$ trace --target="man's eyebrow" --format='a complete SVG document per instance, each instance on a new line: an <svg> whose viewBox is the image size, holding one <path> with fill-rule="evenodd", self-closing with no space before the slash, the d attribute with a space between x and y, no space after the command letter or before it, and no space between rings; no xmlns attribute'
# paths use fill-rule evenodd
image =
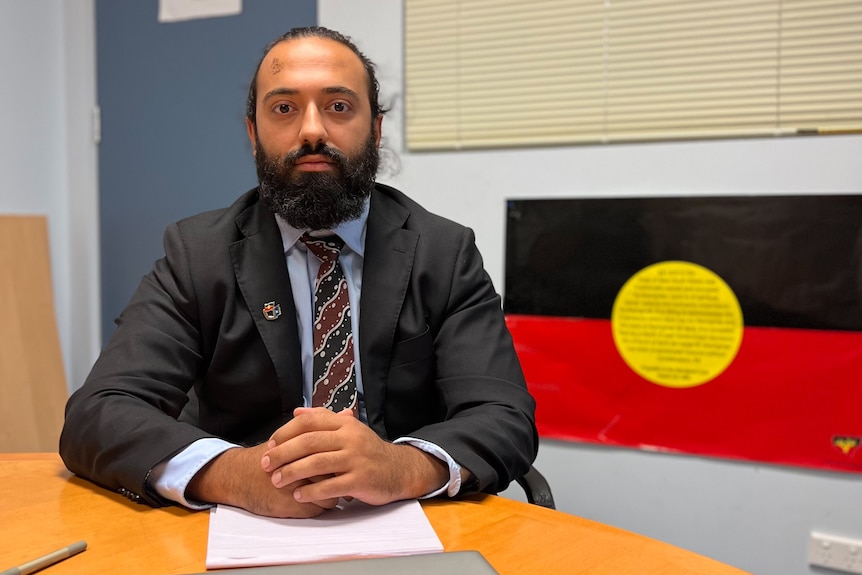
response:
<svg viewBox="0 0 862 575"><path fill-rule="evenodd" d="M344 86L333 86L322 89L322 92L326 94L343 94L358 99L359 95L351 89ZM265 94L263 100L269 99L274 96L282 96L286 95L290 96L299 94L301 90L283 87L281 88L276 88L270 91Z"/></svg>
<svg viewBox="0 0 862 575"><path fill-rule="evenodd" d="M287 88L276 88L264 94L263 100L269 99L274 96L287 95L295 95L299 93L299 90L295 89Z"/></svg>
<svg viewBox="0 0 862 575"><path fill-rule="evenodd" d="M359 98L359 95L354 91L349 88L342 86L336 86L324 88L323 92L327 94L342 94L350 96L357 99Z"/></svg>

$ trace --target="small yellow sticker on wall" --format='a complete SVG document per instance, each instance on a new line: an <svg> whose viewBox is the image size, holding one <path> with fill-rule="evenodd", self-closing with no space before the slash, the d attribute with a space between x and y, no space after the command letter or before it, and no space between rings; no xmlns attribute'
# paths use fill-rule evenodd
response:
<svg viewBox="0 0 862 575"><path fill-rule="evenodd" d="M611 324L614 343L622 358L632 370L652 383L673 388L686 388L701 385L717 377L732 363L741 345L743 332L743 316L738 300L728 284L719 276L705 267L685 261L665 261L643 268L628 280L617 295L611 312Z"/></svg>

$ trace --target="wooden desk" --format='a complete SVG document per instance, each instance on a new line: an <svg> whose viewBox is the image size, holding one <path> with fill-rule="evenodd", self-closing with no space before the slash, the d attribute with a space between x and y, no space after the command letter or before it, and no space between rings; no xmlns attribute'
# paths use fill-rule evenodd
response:
<svg viewBox="0 0 862 575"><path fill-rule="evenodd" d="M88 550L47 569L45 575L108 573L159 575L204 571L209 513L188 511L177 507L156 509L140 505L69 474L56 454L0 454L0 523L3 543L0 547L0 571L82 539L88 542ZM665 543L574 516L495 496L480 496L461 501L423 501L423 507L447 551L478 549L501 574L516 573L615 575L744 575L740 570Z"/></svg>

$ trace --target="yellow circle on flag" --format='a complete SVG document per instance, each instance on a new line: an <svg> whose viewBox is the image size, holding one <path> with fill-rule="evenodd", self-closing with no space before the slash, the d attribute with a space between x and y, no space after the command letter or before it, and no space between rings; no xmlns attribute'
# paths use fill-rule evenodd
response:
<svg viewBox="0 0 862 575"><path fill-rule="evenodd" d="M742 342L743 326L742 312L735 294L721 277L705 267L685 261L667 261L654 264L640 270L627 281L617 295L611 312L611 325L614 342L621 356L631 369L652 383L673 388L693 387L710 381L723 372L735 358Z"/></svg>

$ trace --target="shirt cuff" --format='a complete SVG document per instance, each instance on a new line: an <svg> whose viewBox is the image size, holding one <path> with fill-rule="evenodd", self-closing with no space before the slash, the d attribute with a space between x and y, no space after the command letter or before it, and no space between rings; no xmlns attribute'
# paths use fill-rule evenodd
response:
<svg viewBox="0 0 862 575"><path fill-rule="evenodd" d="M426 499L445 493L450 497L455 497L461 489L461 467L447 452L437 445L428 441L411 437L401 437L392 442L395 444L408 444L434 456L447 464L449 471L449 481L436 490L419 498Z"/></svg>
<svg viewBox="0 0 862 575"><path fill-rule="evenodd" d="M201 502L194 502L186 499L185 492L190 481L200 469L226 450L239 446L217 438L204 438L196 441L173 457L154 466L149 477L149 482L158 494L165 498L176 502L190 509L199 510L210 508L212 504Z"/></svg>

